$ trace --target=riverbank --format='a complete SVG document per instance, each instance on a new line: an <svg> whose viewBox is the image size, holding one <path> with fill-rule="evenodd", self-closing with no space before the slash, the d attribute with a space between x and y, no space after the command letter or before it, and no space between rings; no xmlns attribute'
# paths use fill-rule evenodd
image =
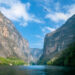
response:
<svg viewBox="0 0 75 75"><path fill-rule="evenodd" d="M8 65L12 66L13 65L28 65L26 62L20 59L14 57L10 58L6 58L0 57L0 65Z"/></svg>

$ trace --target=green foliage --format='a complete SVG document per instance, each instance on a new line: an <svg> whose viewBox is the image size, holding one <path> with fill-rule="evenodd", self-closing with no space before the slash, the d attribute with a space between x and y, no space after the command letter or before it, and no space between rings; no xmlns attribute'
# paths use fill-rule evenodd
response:
<svg viewBox="0 0 75 75"><path fill-rule="evenodd" d="M49 65L54 65L67 66L75 66L75 43L73 43L69 45L68 48L67 48L61 52L60 51L59 55L57 55L51 59L51 60L46 63Z"/></svg>
<svg viewBox="0 0 75 75"><path fill-rule="evenodd" d="M6 58L0 57L0 65L26 65L28 64L24 62L24 61L14 57L10 58Z"/></svg>

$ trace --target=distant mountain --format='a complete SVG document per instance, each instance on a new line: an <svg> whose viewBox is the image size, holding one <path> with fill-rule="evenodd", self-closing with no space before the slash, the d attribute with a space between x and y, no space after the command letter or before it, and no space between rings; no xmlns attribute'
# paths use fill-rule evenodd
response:
<svg viewBox="0 0 75 75"><path fill-rule="evenodd" d="M63 27L61 27L55 31L51 33L49 33L45 36L44 45L43 52L44 50L42 57L40 59L39 63L45 64L46 62L47 61L54 57L56 54L57 53L65 49L65 47L66 49L68 45L75 41L75 15L72 16L72 17L68 19L66 23L61 26Z"/></svg>
<svg viewBox="0 0 75 75"><path fill-rule="evenodd" d="M30 53L32 57L32 62L35 63L38 61L41 56L43 52L43 50L41 49L35 48L31 48L30 51Z"/></svg>
<svg viewBox="0 0 75 75"><path fill-rule="evenodd" d="M28 41L24 39L16 29L11 21L8 19L0 12L0 57L6 57L4 58L9 57L17 57L26 61L27 63L28 59L28 55L30 54L29 49L29 45Z"/></svg>

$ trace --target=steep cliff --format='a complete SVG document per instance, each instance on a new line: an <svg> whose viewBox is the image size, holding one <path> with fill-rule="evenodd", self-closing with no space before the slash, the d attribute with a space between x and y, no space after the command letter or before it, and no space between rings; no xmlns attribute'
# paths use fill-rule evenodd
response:
<svg viewBox="0 0 75 75"><path fill-rule="evenodd" d="M44 49L42 50L44 50L43 54L41 58L41 63L44 63L50 59L57 53L60 51L66 49L64 48L68 48L66 47L71 43L75 41L75 15L72 16L72 17L68 19L66 23L63 25L61 26L63 27L61 27L55 31L51 33L48 33L45 38L44 43Z"/></svg>
<svg viewBox="0 0 75 75"><path fill-rule="evenodd" d="M0 12L0 57L14 57L12 56L20 58L26 61L28 61L29 49L29 45L27 40L24 40L24 39L19 33L14 26L10 20L8 19Z"/></svg>

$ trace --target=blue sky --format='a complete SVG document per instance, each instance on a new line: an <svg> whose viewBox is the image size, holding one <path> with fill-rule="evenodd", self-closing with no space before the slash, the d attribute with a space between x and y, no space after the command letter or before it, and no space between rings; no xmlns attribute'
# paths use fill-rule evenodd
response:
<svg viewBox="0 0 75 75"><path fill-rule="evenodd" d="M44 38L46 34L56 30L58 28L63 24L64 24L65 21L74 14L75 14L75 0L0 0L0 11L15 24L15 26L22 36L29 41L29 44L30 48L43 48Z"/></svg>

